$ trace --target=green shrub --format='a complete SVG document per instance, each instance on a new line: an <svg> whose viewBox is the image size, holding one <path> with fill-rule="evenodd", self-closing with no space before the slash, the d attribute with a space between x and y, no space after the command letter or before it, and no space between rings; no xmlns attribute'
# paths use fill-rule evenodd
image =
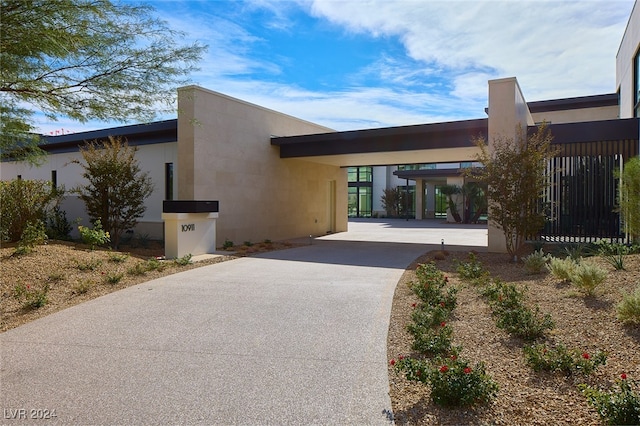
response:
<svg viewBox="0 0 640 426"><path fill-rule="evenodd" d="M431 356L450 353L452 349L453 329L444 322L440 325L435 327L426 327L414 324L409 324L407 328L414 338L412 348L422 354Z"/></svg>
<svg viewBox="0 0 640 426"><path fill-rule="evenodd" d="M640 393L636 390L632 390L632 385L638 388L638 382L627 379L626 374L623 373L620 380L617 380L615 388L605 391L583 384L577 385L586 398L588 403L595 408L602 419L609 425L636 425L640 424Z"/></svg>
<svg viewBox="0 0 640 426"><path fill-rule="evenodd" d="M192 254L187 254L180 258L175 259L174 262L176 264L180 266L185 266L191 263Z"/></svg>
<svg viewBox="0 0 640 426"><path fill-rule="evenodd" d="M627 294L623 295L622 301L616 306L617 318L621 321L626 324L640 324L640 287L638 287L633 294Z"/></svg>
<svg viewBox="0 0 640 426"><path fill-rule="evenodd" d="M53 282L59 282L64 280L65 279L65 275L63 273L59 272L53 272L55 273L51 273L48 277L48 281Z"/></svg>
<svg viewBox="0 0 640 426"><path fill-rule="evenodd" d="M146 265L145 265L147 270L150 271L156 270L160 272L164 270L165 269L167 265L159 260L155 258L150 258L146 261Z"/></svg>
<svg viewBox="0 0 640 426"><path fill-rule="evenodd" d="M624 264L625 256L631 253L631 248L625 244L617 243L611 243L600 239L596 245L599 256L603 258L608 263L617 270L624 270L625 268Z"/></svg>
<svg viewBox="0 0 640 426"><path fill-rule="evenodd" d="M449 358L442 362L440 366L429 370L428 380L431 387L431 398L436 405L449 407L466 406L488 403L496 397L498 390L498 386L485 371L484 363L477 363L474 367L470 367L468 362L457 358Z"/></svg>
<svg viewBox="0 0 640 426"><path fill-rule="evenodd" d="M547 264L551 257L549 254L545 254L542 249L539 249L524 258L524 263L525 269L528 274L540 274Z"/></svg>
<svg viewBox="0 0 640 426"><path fill-rule="evenodd" d="M104 277L106 282L110 284L116 284L120 282L123 277L123 273L109 272Z"/></svg>
<svg viewBox="0 0 640 426"><path fill-rule="evenodd" d="M47 211L52 208L62 196L61 192L55 191L50 182L34 180L15 179L11 181L0 181L0 240L18 241L23 235L28 223L46 222Z"/></svg>
<svg viewBox="0 0 640 426"><path fill-rule="evenodd" d="M97 269L102 263L103 262L99 259L92 259L85 262L76 262L76 267L81 271L93 271Z"/></svg>
<svg viewBox="0 0 640 426"><path fill-rule="evenodd" d="M449 309L445 303L444 303L433 306L426 304L419 305L412 313L412 320L416 325L424 327L434 327L444 322L449 318L452 309Z"/></svg>
<svg viewBox="0 0 640 426"><path fill-rule="evenodd" d="M129 275L136 276L141 276L146 274L148 270L145 264L143 263L137 263L136 265L128 269L127 272Z"/></svg>
<svg viewBox="0 0 640 426"><path fill-rule="evenodd" d="M73 294L79 295L80 294L84 294L88 292L94 285L94 282L90 280L84 280L74 285L72 289Z"/></svg>
<svg viewBox="0 0 640 426"><path fill-rule="evenodd" d="M569 349L561 343L552 348L545 345L533 345L524 347L523 349L526 362L536 371L562 372L568 375L573 373L590 374L600 365L605 365L607 357L606 353L599 351L593 355L576 349Z"/></svg>
<svg viewBox="0 0 640 426"><path fill-rule="evenodd" d="M46 282L44 285L38 286L19 284L14 287L14 297L19 300L23 300L23 307L26 309L36 309L46 305L48 298L48 293L50 289L50 285Z"/></svg>
<svg viewBox="0 0 640 426"><path fill-rule="evenodd" d="M21 255L29 253L34 249L36 245L43 244L47 238L44 225L40 220L27 223L16 249L14 253L16 255Z"/></svg>
<svg viewBox="0 0 640 426"><path fill-rule="evenodd" d="M457 263L456 271L462 279L471 281L480 278L487 273L486 269L483 264L479 261L474 253L470 252L468 256L468 261L458 262Z"/></svg>
<svg viewBox="0 0 640 426"><path fill-rule="evenodd" d="M583 262L578 265L572 274L570 278L571 283L577 287L588 296L594 295L597 287L602 284L607 277L608 274L606 270L592 263Z"/></svg>
<svg viewBox="0 0 640 426"><path fill-rule="evenodd" d="M122 263L126 261L129 257L129 254L125 254L116 252L114 253L110 253L109 256L109 260L114 263Z"/></svg>
<svg viewBox="0 0 640 426"><path fill-rule="evenodd" d="M224 250L228 250L232 248L234 245L234 243L228 239L225 239L224 243L223 244L223 248Z"/></svg>
<svg viewBox="0 0 640 426"><path fill-rule="evenodd" d="M66 212L60 209L59 206L55 206L47 215L46 233L50 239L61 240L71 240L70 234L73 229L71 223L67 219Z"/></svg>
<svg viewBox="0 0 640 426"><path fill-rule="evenodd" d="M94 227L93 229L79 225L78 228L82 241L86 244L90 246L91 250L94 250L95 246L104 245L110 241L110 237L109 232L105 232L102 227L100 219L97 219L94 223Z"/></svg>
<svg viewBox="0 0 640 426"><path fill-rule="evenodd" d="M552 257L547 265L546 265L548 269L554 277L561 280L565 282L569 282L572 276L578 265L578 263L569 257L563 259Z"/></svg>

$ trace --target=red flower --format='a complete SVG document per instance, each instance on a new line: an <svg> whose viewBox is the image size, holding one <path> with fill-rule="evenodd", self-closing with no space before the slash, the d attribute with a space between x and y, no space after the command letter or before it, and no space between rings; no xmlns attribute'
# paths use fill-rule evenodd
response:
<svg viewBox="0 0 640 426"><path fill-rule="evenodd" d="M418 370L416 373L417 376L421 376L422 373L421 370Z"/></svg>
<svg viewBox="0 0 640 426"><path fill-rule="evenodd" d="M442 373L446 373L448 371L448 367L447 365L443 365L440 369L439 371Z"/></svg>
<svg viewBox="0 0 640 426"><path fill-rule="evenodd" d="M27 285L26 288L29 289L30 289L30 285Z"/></svg>
<svg viewBox="0 0 640 426"><path fill-rule="evenodd" d="M454 362L457 358L457 356L455 355L451 355L451 358Z"/></svg>
<svg viewBox="0 0 640 426"><path fill-rule="evenodd" d="M448 276L445 276L444 280L446 281L444 282L448 282Z"/></svg>
<svg viewBox="0 0 640 426"><path fill-rule="evenodd" d="M103 271L100 273L103 275L105 275L105 272Z"/></svg>
<svg viewBox="0 0 640 426"><path fill-rule="evenodd" d="M627 375L624 373L623 372L620 376L622 380L626 380L627 379Z"/></svg>
<svg viewBox="0 0 640 426"><path fill-rule="evenodd" d="M466 374L470 374L471 372L472 371L470 367L467 367L462 371Z"/></svg>
<svg viewBox="0 0 640 426"><path fill-rule="evenodd" d="M440 306L444 308L446 306L445 303L446 302L440 302Z"/></svg>
<svg viewBox="0 0 640 426"><path fill-rule="evenodd" d="M411 307L412 306L414 308L418 305L416 303L412 303Z"/></svg>
<svg viewBox="0 0 640 426"><path fill-rule="evenodd" d="M582 356L583 358L589 360L587 359L591 359L590 358L589 354L585 352L585 353L582 354Z"/></svg>
<svg viewBox="0 0 640 426"><path fill-rule="evenodd" d="M447 326L446 325L446 323L445 322L441 322L440 326L443 327Z"/></svg>
<svg viewBox="0 0 640 426"><path fill-rule="evenodd" d="M395 359L391 359L390 361L390 365L392 366L395 365L396 362Z"/></svg>
<svg viewBox="0 0 640 426"><path fill-rule="evenodd" d="M404 358L404 356L400 355L399 358L399 360L403 360Z"/></svg>

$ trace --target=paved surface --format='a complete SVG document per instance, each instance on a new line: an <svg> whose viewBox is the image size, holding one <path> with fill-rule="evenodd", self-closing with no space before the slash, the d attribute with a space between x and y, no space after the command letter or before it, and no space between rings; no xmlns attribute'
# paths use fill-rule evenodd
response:
<svg viewBox="0 0 640 426"><path fill-rule="evenodd" d="M474 227L426 229L427 222L398 222L371 221L350 223L350 231L313 240L311 245L194 269L119 291L0 334L0 397L4 423L19 423L10 418L46 414L42 410L55 410L57 423L71 424L388 424L390 407L387 372L386 339L390 309L395 286L405 267L415 258L435 245L449 241L470 246L486 246L486 229ZM37 424L49 423L41 420L30 421Z"/></svg>

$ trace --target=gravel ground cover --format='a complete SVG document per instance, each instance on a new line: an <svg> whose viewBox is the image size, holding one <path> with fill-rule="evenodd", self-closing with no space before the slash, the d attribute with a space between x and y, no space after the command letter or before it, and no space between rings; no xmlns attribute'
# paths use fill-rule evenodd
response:
<svg viewBox="0 0 640 426"><path fill-rule="evenodd" d="M597 257L588 259L607 268L610 275L594 297L585 297L569 284L561 284L549 274L527 275L523 265L508 263L504 255L481 253L476 255L493 276L527 289L528 301L533 305L539 305L542 311L550 313L556 326L549 334L548 339L591 353L601 350L608 353L607 363L590 376L573 375L568 377L560 373L535 372L525 362L522 349L524 343L496 327L489 306L476 287L462 282L456 274L456 261L466 261L468 253L452 253L443 260L436 260L436 266L449 277L449 285L459 285L458 304L449 323L453 328L454 344L464 346L461 356L473 362L484 361L487 371L500 386L498 396L490 405L469 409L440 408L430 401L428 387L407 380L389 366L390 392L396 424L450 424L595 425L602 424L599 416L586 402L576 385L582 383L608 388L625 372L630 379L640 379L640 327L625 326L616 319L615 305L621 300L623 293L631 293L640 282L640 255L626 256L626 271L616 271ZM411 321L412 303L419 301L407 284L416 279L414 269L418 264L434 260L434 252L420 258L405 272L395 291L388 337L388 359L411 354L412 336L406 331L406 325Z"/></svg>

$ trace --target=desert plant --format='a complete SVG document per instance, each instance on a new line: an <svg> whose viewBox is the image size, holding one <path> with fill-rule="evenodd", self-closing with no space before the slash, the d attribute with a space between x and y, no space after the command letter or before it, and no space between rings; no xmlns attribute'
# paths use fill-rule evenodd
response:
<svg viewBox="0 0 640 426"><path fill-rule="evenodd" d="M34 249L36 245L43 244L47 238L44 225L41 220L27 223L22 235L14 252L15 255L23 255L29 253Z"/></svg>
<svg viewBox="0 0 640 426"><path fill-rule="evenodd" d="M116 284L120 282L123 277L123 273L112 272L108 272L110 273L106 273L104 277L105 281L106 282L110 284Z"/></svg>
<svg viewBox="0 0 640 426"><path fill-rule="evenodd" d="M90 259L90 260L83 262L76 262L76 267L81 271L93 271L97 269L102 263L103 262L99 259Z"/></svg>
<svg viewBox="0 0 640 426"><path fill-rule="evenodd" d="M640 324L640 286L633 292L635 293L623 295L623 299L616 307L617 317L620 321L626 324Z"/></svg>
<svg viewBox="0 0 640 426"><path fill-rule="evenodd" d="M49 283L45 283L44 285L38 286L27 284L19 284L14 287L14 297L19 300L23 299L23 307L26 309L36 309L45 305L48 300L48 293L50 289Z"/></svg>
<svg viewBox="0 0 640 426"><path fill-rule="evenodd" d="M469 406L487 403L496 397L498 390L498 384L487 374L483 363L478 363L472 367L466 361L454 356L443 360L428 371L428 381L431 387L431 398L436 405L451 407L456 406Z"/></svg>
<svg viewBox="0 0 640 426"><path fill-rule="evenodd" d="M87 142L85 146L79 149L84 162L77 160L72 161L84 169L82 176L88 183L72 189L85 204L89 216L94 220L100 220L105 230L111 234L112 242L115 248L119 246L121 236L126 230L134 228L138 220L146 210L145 199L153 192L153 184L148 172L143 172L138 162L135 158L136 149L128 146L127 142L115 137L110 137L105 141L100 141Z"/></svg>
<svg viewBox="0 0 640 426"><path fill-rule="evenodd" d="M56 205L47 215L46 232L50 239L61 240L71 240L70 234L73 228L66 216L66 212Z"/></svg>
<svg viewBox="0 0 640 426"><path fill-rule="evenodd" d="M622 171L619 175L621 179L621 184L619 190L619 195L618 200L625 230L631 237L633 241L637 242L640 238L640 157L635 156L625 163Z"/></svg>
<svg viewBox="0 0 640 426"><path fill-rule="evenodd" d="M17 241L22 237L28 223L45 222L48 210L54 207L60 199L61 194L53 189L50 182L45 181L16 179L11 181L0 181L0 240Z"/></svg>
<svg viewBox="0 0 640 426"><path fill-rule="evenodd" d="M191 263L192 254L188 254L174 260L174 263L180 266L185 266Z"/></svg>
<svg viewBox="0 0 640 426"><path fill-rule="evenodd" d="M104 245L110 241L110 236L109 232L105 232L102 227L101 219L96 219L94 223L94 228L89 228L78 224L78 228L82 241L90 246L91 250L94 250L96 246Z"/></svg>
<svg viewBox="0 0 640 426"><path fill-rule="evenodd" d="M590 374L599 366L606 364L607 354L601 351L592 354L576 349L569 349L564 344L559 344L554 347L550 347L540 344L536 345L525 346L523 350L526 362L536 371L562 372L568 375L573 373Z"/></svg>
<svg viewBox="0 0 640 426"><path fill-rule="evenodd" d="M83 280L73 286L72 289L73 294L79 295L80 294L85 294L94 286L94 282L90 280Z"/></svg>
<svg viewBox="0 0 640 426"><path fill-rule="evenodd" d="M148 271L154 271L152 270L163 271L166 267L167 265L159 260L155 258L150 258L146 261L145 266Z"/></svg>
<svg viewBox="0 0 640 426"><path fill-rule="evenodd" d="M63 273L59 272L55 272L48 275L48 281L53 282L59 282L64 280L65 279L65 275Z"/></svg>
<svg viewBox="0 0 640 426"><path fill-rule="evenodd" d="M614 425L636 425L640 424L640 393L636 390L632 390L632 385L638 386L638 382L627 378L627 376L624 372L616 382L616 387L607 391L591 387L585 384L579 384L578 387L586 398L588 403L594 407L600 416L607 424Z"/></svg>
<svg viewBox="0 0 640 426"><path fill-rule="evenodd" d="M223 247L224 250L228 250L232 248L234 245L234 243L228 239L225 239L225 240L222 247Z"/></svg>
<svg viewBox="0 0 640 426"><path fill-rule="evenodd" d="M109 260L114 263L122 263L126 261L129 257L129 254L114 252L116 253L110 253L109 256Z"/></svg>
<svg viewBox="0 0 640 426"><path fill-rule="evenodd" d="M424 355L432 356L450 353L452 349L453 329L443 321L442 323L434 327L429 327L413 324L408 324L407 329L414 337L412 348Z"/></svg>
<svg viewBox="0 0 640 426"><path fill-rule="evenodd" d="M551 146L552 137L547 124L543 122L534 134L528 135L526 129L520 128L515 138L499 138L491 140L491 150L484 138L476 138L473 143L481 150L476 159L484 166L465 170L465 175L474 178L486 187L489 201L489 221L504 233L507 252L516 258L527 238L534 236L543 228L545 221L545 214L541 206L540 200L549 183L546 177L549 160L559 151Z"/></svg>
<svg viewBox="0 0 640 426"><path fill-rule="evenodd" d="M631 248L624 244L616 243L612 243L602 240L596 244L599 256L601 257L616 270L625 270L625 256L631 253Z"/></svg>
<svg viewBox="0 0 640 426"><path fill-rule="evenodd" d="M570 281L578 265L574 260L569 257L563 259L554 257L551 257L548 262L546 266L547 268L555 278L559 279L566 282Z"/></svg>
<svg viewBox="0 0 640 426"><path fill-rule="evenodd" d="M593 296L597 287L602 284L607 277L608 274L606 270L594 264L586 262L581 262L576 268L571 275L570 279L571 283L577 287L588 296Z"/></svg>
<svg viewBox="0 0 640 426"><path fill-rule="evenodd" d="M476 279L480 278L487 273L486 269L482 263L478 260L476 255L472 251L468 255L468 261L456 262L456 271L461 278L467 280L472 281Z"/></svg>
<svg viewBox="0 0 640 426"><path fill-rule="evenodd" d="M525 269L528 274L537 274L541 273L549 261L551 257L549 254L545 254L543 250L539 249L524 258L524 263Z"/></svg>
<svg viewBox="0 0 640 426"><path fill-rule="evenodd" d="M127 271L128 274L134 276L140 276L145 275L148 270L145 265L144 263L138 263L134 266L129 268Z"/></svg>

